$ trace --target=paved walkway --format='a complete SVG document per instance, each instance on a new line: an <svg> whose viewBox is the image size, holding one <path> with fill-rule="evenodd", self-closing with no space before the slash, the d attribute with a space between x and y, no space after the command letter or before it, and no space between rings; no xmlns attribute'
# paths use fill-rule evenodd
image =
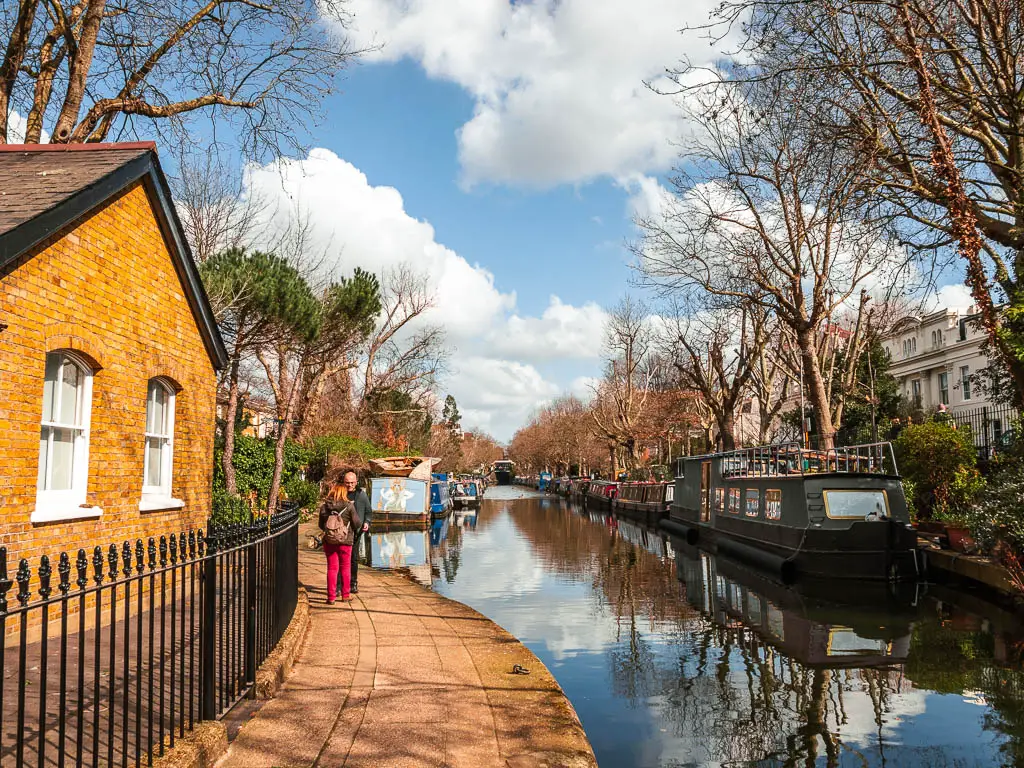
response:
<svg viewBox="0 0 1024 768"><path fill-rule="evenodd" d="M401 576L367 569L360 571L360 595L350 604L326 605L325 564L322 552L305 549L305 537L300 535L299 575L310 594L311 628L288 681L274 700L267 703L242 729L220 766L227 768L280 768L352 766L388 767L431 766L486 768L490 766L572 768L597 765L576 715L557 684L535 656L501 628L469 608L446 599ZM516 663L530 670L528 675L511 674Z"/></svg>

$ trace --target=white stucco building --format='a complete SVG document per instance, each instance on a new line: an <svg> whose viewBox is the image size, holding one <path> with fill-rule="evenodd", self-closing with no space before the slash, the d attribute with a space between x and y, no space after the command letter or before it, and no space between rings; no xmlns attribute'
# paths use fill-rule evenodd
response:
<svg viewBox="0 0 1024 768"><path fill-rule="evenodd" d="M991 406L991 402L972 377L989 364L981 348L986 335L973 321L976 315L952 309L942 309L924 316L907 316L896 323L893 331L882 340L892 360L889 372L899 381L905 398L927 412L935 412L943 403L953 411Z"/></svg>

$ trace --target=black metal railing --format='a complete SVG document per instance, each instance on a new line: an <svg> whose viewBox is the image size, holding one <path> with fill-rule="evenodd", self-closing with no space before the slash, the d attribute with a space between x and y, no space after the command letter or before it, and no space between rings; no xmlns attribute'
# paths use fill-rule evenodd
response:
<svg viewBox="0 0 1024 768"><path fill-rule="evenodd" d="M74 559L61 552L54 575L51 559L43 555L33 573L27 560L20 560L13 580L9 578L7 547L0 547L0 664L0 766L149 766L199 721L219 718L252 689L257 669L284 634L297 601L297 509L283 509L272 515L202 531L190 531L91 550L79 549Z"/></svg>
<svg viewBox="0 0 1024 768"><path fill-rule="evenodd" d="M970 426L973 440L980 460L984 461L992 458L995 453L1007 447L1012 439L1020 437L1013 434L1015 423L1020 417L1020 411L1008 405L990 405L972 409L960 408L950 410L950 417L957 426L965 425Z"/></svg>

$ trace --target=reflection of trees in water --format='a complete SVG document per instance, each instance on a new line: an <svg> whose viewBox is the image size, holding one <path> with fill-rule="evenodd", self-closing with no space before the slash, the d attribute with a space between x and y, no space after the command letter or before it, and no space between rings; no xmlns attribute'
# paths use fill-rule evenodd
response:
<svg viewBox="0 0 1024 768"><path fill-rule="evenodd" d="M608 607L615 623L617 643L609 649L611 684L616 695L636 706L651 706L679 744L677 754L686 756L686 763L740 763L760 760L764 766L910 765L959 766L965 755L945 755L941 744L915 752L894 752L895 746L886 744L886 728L896 728L906 694L914 687L945 692L981 691L992 709L985 718L985 727L1008 738L1002 749L1005 765L1024 764L1024 673L995 662L991 634L952 632L935 618L923 618L914 627L908 663L902 666L853 669L810 667L785 654L737 619L720 616L718 624L687 603L673 563L623 539L626 531L582 517L559 505L543 507L531 500L521 500L508 512L511 521L549 571L571 580L590 584ZM462 533L453 527L444 545L443 572L455 578ZM477 530L488 527L505 507L481 512Z"/></svg>
<svg viewBox="0 0 1024 768"><path fill-rule="evenodd" d="M962 694L968 692L982 696L991 708L984 716L984 727L1007 737L999 747L1007 765L1024 765L1024 674L1018 661L1011 665L997 658L1009 639L1002 633L994 634L978 630L954 631L944 625L949 618L935 614L917 623L913 629L906 675L917 687L944 693Z"/></svg>

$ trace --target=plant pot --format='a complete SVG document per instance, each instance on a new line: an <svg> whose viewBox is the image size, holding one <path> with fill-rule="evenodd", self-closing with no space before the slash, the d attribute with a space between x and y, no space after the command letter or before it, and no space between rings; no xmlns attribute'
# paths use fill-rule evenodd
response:
<svg viewBox="0 0 1024 768"><path fill-rule="evenodd" d="M975 547L975 543L969 532L968 528L964 526L952 525L946 525L946 531L950 547L955 551L963 553Z"/></svg>

